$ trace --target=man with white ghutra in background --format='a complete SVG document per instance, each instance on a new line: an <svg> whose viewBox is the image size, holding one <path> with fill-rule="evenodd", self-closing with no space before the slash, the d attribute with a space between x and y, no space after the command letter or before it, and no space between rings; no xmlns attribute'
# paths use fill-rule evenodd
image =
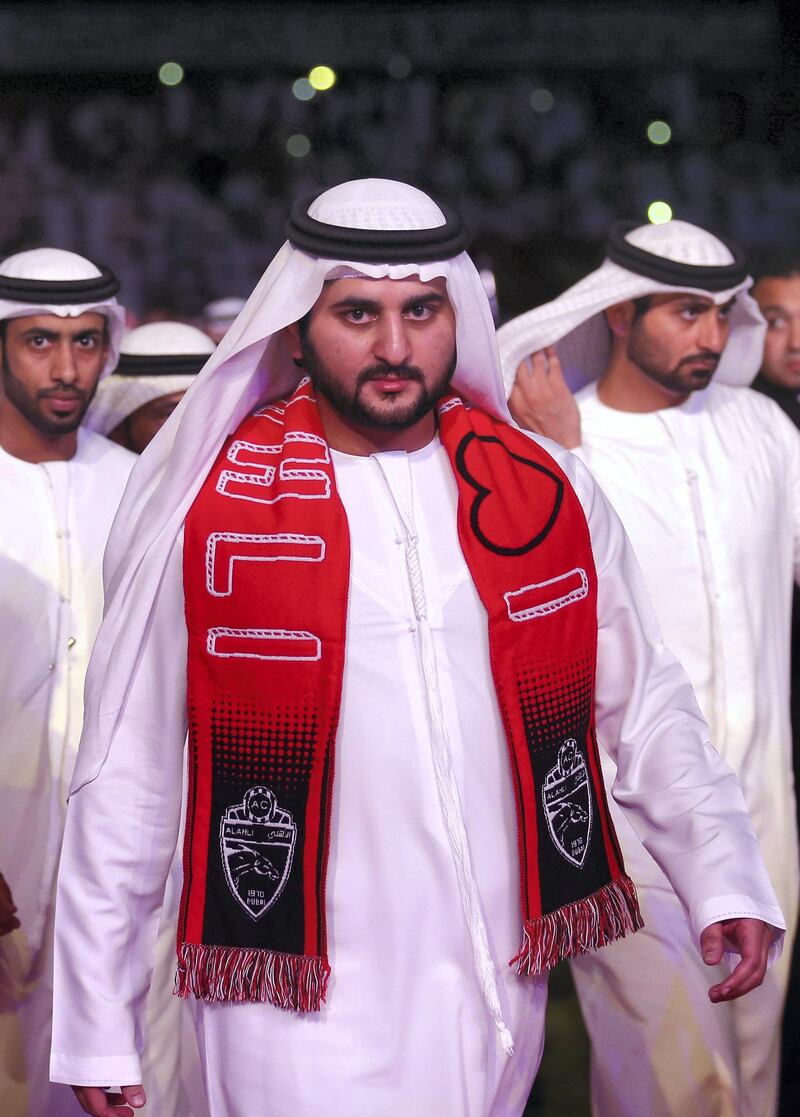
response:
<svg viewBox="0 0 800 1117"><path fill-rule="evenodd" d="M137 454L142 453L180 401L215 348L215 343L201 330L181 322L159 321L140 326L126 333L122 342L119 362L114 373L102 382L86 416L87 426Z"/></svg>
<svg viewBox="0 0 800 1117"><path fill-rule="evenodd" d="M0 864L6 881L0 883L0 1112L5 1117L59 1117L70 1104L68 1090L50 1083L47 1068L51 1021L55 880L70 782L82 723L84 675L102 612L101 564L107 535L135 458L81 425L100 378L116 366L125 315L115 296L120 284L110 272L73 253L43 247L9 257L0 264L0 355L3 361L0 400L0 629L3 639L0 680Z"/></svg>
<svg viewBox="0 0 800 1117"><path fill-rule="evenodd" d="M510 406L519 424L556 439L587 464L618 513L633 543L667 645L680 657L709 724L711 742L737 773L789 928L787 951L752 996L725 1004L711 1004L707 995L708 971L696 951L696 934L668 880L615 805L611 805L623 849L642 898L646 929L626 942L572 963L573 976L592 1043L592 1106L597 1117L773 1117L777 1103L781 1020L797 913L798 857L789 708L789 647L792 588L800 566L800 434L773 402L748 388L761 364L764 330L742 253L704 230L680 220L661 225L618 224L611 229L602 265L558 298L507 323L498 331Z"/></svg>

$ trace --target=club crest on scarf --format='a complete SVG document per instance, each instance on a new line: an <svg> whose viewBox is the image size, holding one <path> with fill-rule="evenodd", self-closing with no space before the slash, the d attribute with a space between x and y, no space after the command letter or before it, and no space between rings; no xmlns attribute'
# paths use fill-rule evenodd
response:
<svg viewBox="0 0 800 1117"><path fill-rule="evenodd" d="M256 920L266 913L278 899L285 886L291 870L297 831L290 812L279 807L274 793L264 785L251 787L245 794L243 800L227 809L220 823L220 848L226 880L234 897L249 916Z"/></svg>
<svg viewBox="0 0 800 1117"><path fill-rule="evenodd" d="M559 748L556 764L548 771L542 790L542 800L549 833L558 851L571 863L579 868L583 865L589 845L592 825L592 799L589 788L589 775L585 761L574 738L567 738Z"/></svg>

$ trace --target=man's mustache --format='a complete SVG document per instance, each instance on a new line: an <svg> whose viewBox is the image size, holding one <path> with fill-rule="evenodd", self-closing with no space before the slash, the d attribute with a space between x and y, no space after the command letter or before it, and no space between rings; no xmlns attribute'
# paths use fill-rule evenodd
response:
<svg viewBox="0 0 800 1117"><path fill-rule="evenodd" d="M713 351L705 351L682 358L679 362L679 367L686 365L690 365L698 362L711 363L716 367L721 359L722 353L718 353Z"/></svg>
<svg viewBox="0 0 800 1117"><path fill-rule="evenodd" d="M423 382L423 376L420 370L414 366L402 365L377 365L366 368L359 374L356 387L359 388L364 384L372 380L395 376L399 378Z"/></svg>
<svg viewBox="0 0 800 1117"><path fill-rule="evenodd" d="M51 388L40 390L37 394L37 398L42 399L57 396L62 399L67 398L82 399L86 397L87 391L65 385L60 386L57 384Z"/></svg>

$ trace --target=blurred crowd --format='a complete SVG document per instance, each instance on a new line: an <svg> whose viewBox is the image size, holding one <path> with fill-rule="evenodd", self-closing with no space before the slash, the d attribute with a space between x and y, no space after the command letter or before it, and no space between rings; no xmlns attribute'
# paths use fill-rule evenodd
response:
<svg viewBox="0 0 800 1117"><path fill-rule="evenodd" d="M475 236L477 247L495 257L501 273L501 308L505 317L564 289L595 256L609 223L620 215L644 217L652 201L665 200L680 217L717 230L753 251L781 243L800 215L797 172L789 153L771 141L771 103L761 74L669 70L646 74L640 69L626 73L587 70L571 76L545 71L536 77L500 72L473 77L410 72L400 80L373 74L342 76L333 93L299 101L290 74L205 79L196 73L175 88L141 88L141 79L89 79L81 90L51 81L38 97L20 96L9 82L4 94L7 111L0 125L0 249L5 254L43 243L79 250L112 266L125 283L126 303L138 316L156 308L170 317L195 316L211 298L249 291L283 238L284 200L358 175L385 175L419 183L459 207ZM668 122L672 138L659 146L646 138L653 119ZM292 156L286 146L296 135L308 141Z"/></svg>

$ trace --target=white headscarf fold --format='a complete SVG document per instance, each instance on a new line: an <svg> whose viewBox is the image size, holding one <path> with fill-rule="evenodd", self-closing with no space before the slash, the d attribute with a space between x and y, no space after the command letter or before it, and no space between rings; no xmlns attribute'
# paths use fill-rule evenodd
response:
<svg viewBox="0 0 800 1117"><path fill-rule="evenodd" d="M101 377L107 376L116 367L125 326L125 313L115 297L106 298L79 304L51 302L45 303L5 298L0 297L0 320L49 314L64 318L78 317L87 312L102 314L107 320L109 347ZM41 282L65 282L101 278L101 272L92 262L75 253L55 248L40 248L22 252L8 257L0 263L0 276Z"/></svg>
<svg viewBox="0 0 800 1117"><path fill-rule="evenodd" d="M171 417L141 456L133 470L111 532L105 558L106 611L87 674L84 728L71 793L96 777L102 767L135 670L141 643L168 557L194 499L225 440L257 405L292 393L301 375L293 360L282 329L303 317L313 307L329 274L339 266L373 278L444 277L456 318L457 361L453 389L496 416L509 420L492 317L480 276L465 252L447 261L393 265L312 256L285 242L234 323ZM375 179L345 183L320 195L308 210L317 221L360 229L426 229L445 224L444 214L427 195L404 183Z"/></svg>
<svg viewBox="0 0 800 1117"><path fill-rule="evenodd" d="M605 371L611 352L611 336L603 312L617 303L653 294L674 294L685 291L709 298L720 306L736 295L729 339L715 373L715 381L734 386L749 386L760 368L766 324L748 290L753 280L749 277L729 290L713 292L699 288L668 285L638 274L606 258L600 267L554 300L521 315L499 328L498 335L506 393L510 394L519 364L534 352L555 344L567 383L574 392L597 380ZM643 250L679 262L697 266L726 266L735 260L727 246L707 231L680 220L657 225L646 225L630 231L625 238Z"/></svg>

